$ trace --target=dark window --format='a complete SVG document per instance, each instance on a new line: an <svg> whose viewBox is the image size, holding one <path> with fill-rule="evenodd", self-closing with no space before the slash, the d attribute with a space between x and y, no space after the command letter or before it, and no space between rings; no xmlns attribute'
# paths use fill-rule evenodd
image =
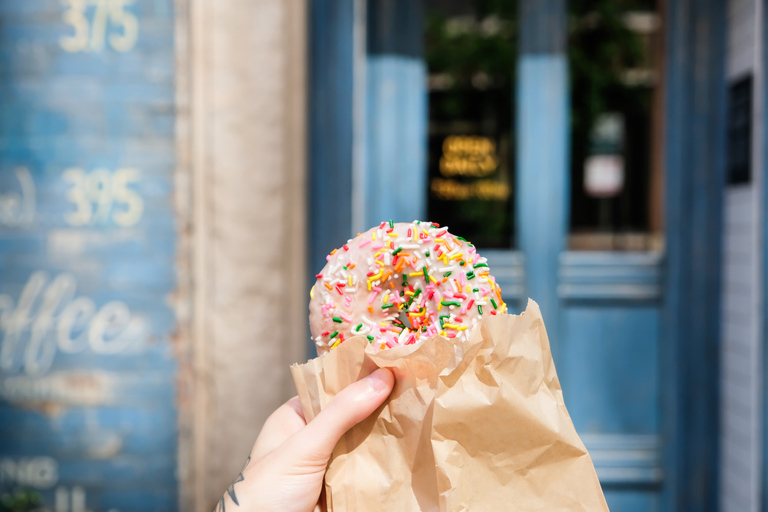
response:
<svg viewBox="0 0 768 512"><path fill-rule="evenodd" d="M728 123L728 156L727 164L729 184L746 184L750 182L751 176L752 96L752 76L747 76L731 84L729 88Z"/></svg>
<svg viewBox="0 0 768 512"><path fill-rule="evenodd" d="M516 53L516 2L452 0L427 2L426 53L429 77L428 215L430 220L449 226L453 232L466 237L481 248L511 248L513 243L513 191L514 177L513 90Z"/></svg>
<svg viewBox="0 0 768 512"><path fill-rule="evenodd" d="M614 1L575 1L569 3L569 29L568 52L571 83L571 204L569 248L588 250L644 250L657 248L661 240L661 192L662 170L661 145L661 90L663 83L661 55L661 20L652 2Z"/></svg>

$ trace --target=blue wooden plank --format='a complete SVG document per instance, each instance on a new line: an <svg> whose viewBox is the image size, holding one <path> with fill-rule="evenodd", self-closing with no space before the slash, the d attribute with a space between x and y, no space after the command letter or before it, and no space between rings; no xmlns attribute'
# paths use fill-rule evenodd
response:
<svg viewBox="0 0 768 512"><path fill-rule="evenodd" d="M664 421L666 484L663 498L664 510L715 511L718 501L718 382L721 215L721 197L724 185L725 97L724 71L725 25L725 3L714 0L676 0L668 3L665 39L667 43L665 121L666 140L665 209L667 217L664 314L662 328L662 408Z"/></svg>
<svg viewBox="0 0 768 512"><path fill-rule="evenodd" d="M423 220L426 214L426 177L427 104L425 63L419 59L397 55L383 55L376 54L367 56L366 166L365 225L372 226L391 219L397 222L410 222L414 220Z"/></svg>
<svg viewBox="0 0 768 512"><path fill-rule="evenodd" d="M554 358L559 362L560 319L559 300L557 295L559 256L565 247L569 206L568 151L568 86L567 59L565 55L551 54L522 55L518 60L517 124L518 144L516 179L517 191L516 200L518 245L523 253L532 256L527 260L526 277L526 290L530 297L538 302L548 327Z"/></svg>

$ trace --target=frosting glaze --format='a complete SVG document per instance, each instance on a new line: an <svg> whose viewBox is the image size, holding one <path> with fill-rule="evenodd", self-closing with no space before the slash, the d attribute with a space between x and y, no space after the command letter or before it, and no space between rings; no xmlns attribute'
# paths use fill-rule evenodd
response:
<svg viewBox="0 0 768 512"><path fill-rule="evenodd" d="M376 350L417 343L422 336L429 337L440 335L449 338L467 339L468 334L482 316L506 313L507 308L501 298L501 291L490 272L485 258L481 257L471 243L448 232L447 228L429 222L395 223L389 221L360 234L327 256L327 264L317 276L317 280L310 293L310 331L321 355L354 335L365 335Z"/></svg>

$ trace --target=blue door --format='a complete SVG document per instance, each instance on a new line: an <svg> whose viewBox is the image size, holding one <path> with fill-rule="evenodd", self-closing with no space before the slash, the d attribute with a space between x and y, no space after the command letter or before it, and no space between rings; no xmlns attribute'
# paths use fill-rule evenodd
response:
<svg viewBox="0 0 768 512"><path fill-rule="evenodd" d="M594 461L611 511L712 510L716 507L717 407L716 372L719 218L717 194L721 173L722 139L720 131L722 40L719 2L670 2L662 12L648 1L650 14L619 17L643 37L664 40L653 62L643 64L657 74L629 73L621 79L653 85L632 109L620 88L605 91L603 110L594 112L587 131L572 128L584 120L578 105L583 66L599 60L579 47L578 20L587 27L591 22L563 0L508 3L348 1L349 19L332 15L340 2L326 0L313 6L313 39L327 49L312 56L312 120L324 121L311 146L313 179L323 180L328 154L349 156L349 167L333 168L333 178L353 191L345 223L333 223L337 241L385 218L406 221L427 216L474 241L487 257L511 308L522 309L528 296L536 300L542 308L569 412ZM327 95L328 60L348 63L349 74L333 77L352 91L347 99ZM311 189L313 233L327 232L322 194ZM318 236L311 245L317 269L331 246ZM495 65L461 76L463 70L490 54ZM329 110L348 144L328 130ZM502 5L493 15L483 14L481 5ZM450 59L464 59L452 69Z"/></svg>

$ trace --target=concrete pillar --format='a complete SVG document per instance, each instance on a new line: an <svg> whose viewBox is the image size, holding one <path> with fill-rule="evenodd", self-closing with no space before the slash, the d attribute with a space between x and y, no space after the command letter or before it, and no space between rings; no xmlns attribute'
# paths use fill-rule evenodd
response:
<svg viewBox="0 0 768 512"><path fill-rule="evenodd" d="M180 355L180 460L181 510L209 511L238 472L266 417L295 392L288 365L306 359L304 347L308 299L305 288L305 193L306 6L304 0L177 0L178 203L181 220L179 316L185 353Z"/></svg>

